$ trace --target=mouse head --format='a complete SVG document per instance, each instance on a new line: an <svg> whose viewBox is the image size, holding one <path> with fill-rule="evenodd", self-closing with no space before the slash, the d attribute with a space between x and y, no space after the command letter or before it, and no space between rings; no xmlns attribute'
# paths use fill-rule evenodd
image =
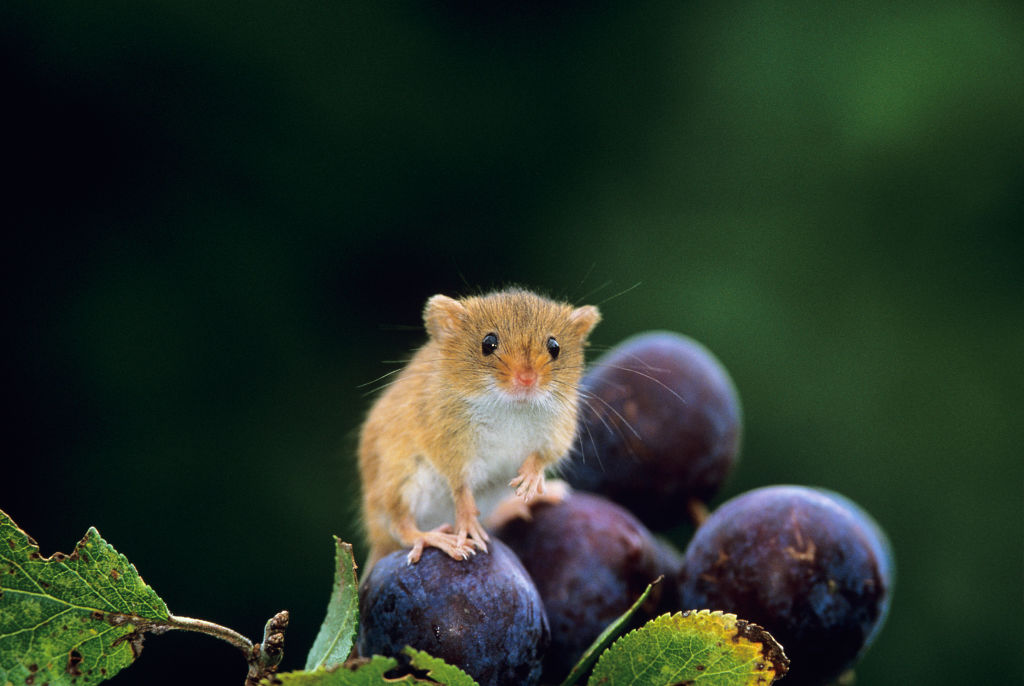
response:
<svg viewBox="0 0 1024 686"><path fill-rule="evenodd" d="M471 397L494 393L511 400L524 401L574 392L583 372L586 337L601 318L597 308L592 306L575 307L544 298L528 291L515 289L457 300L438 294L428 300L424 313L427 331L440 348L439 368L446 370L454 390Z"/></svg>

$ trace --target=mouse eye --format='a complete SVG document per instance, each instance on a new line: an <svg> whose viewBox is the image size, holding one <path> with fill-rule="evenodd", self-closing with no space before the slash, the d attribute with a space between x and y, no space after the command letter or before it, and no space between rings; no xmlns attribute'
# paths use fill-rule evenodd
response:
<svg viewBox="0 0 1024 686"><path fill-rule="evenodd" d="M554 337L550 337L547 339L546 346L548 351L552 359L557 359L560 351L560 347L558 343Z"/></svg>
<svg viewBox="0 0 1024 686"><path fill-rule="evenodd" d="M481 346L482 352L485 356L492 354L498 348L498 339L496 333L489 333L483 337Z"/></svg>

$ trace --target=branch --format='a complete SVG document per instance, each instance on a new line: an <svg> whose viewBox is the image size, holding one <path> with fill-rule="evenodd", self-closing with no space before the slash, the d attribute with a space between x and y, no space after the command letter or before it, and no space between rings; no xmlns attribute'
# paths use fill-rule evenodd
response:
<svg viewBox="0 0 1024 686"><path fill-rule="evenodd" d="M153 627L160 626L166 630L183 630L206 634L227 641L241 650L248 656L254 650L254 645L249 639L232 629L204 620L182 617L171 615L166 623L153 623Z"/></svg>
<svg viewBox="0 0 1024 686"><path fill-rule="evenodd" d="M181 630L201 633L219 638L230 643L241 650L249 666L245 686L257 686L261 680L274 674L283 656L284 632L288 625L289 615L287 611L281 611L275 615L266 623L262 643L253 644L251 640L234 630L208 621L171 615L166 622L148 622L139 629L146 632L161 633L170 630Z"/></svg>

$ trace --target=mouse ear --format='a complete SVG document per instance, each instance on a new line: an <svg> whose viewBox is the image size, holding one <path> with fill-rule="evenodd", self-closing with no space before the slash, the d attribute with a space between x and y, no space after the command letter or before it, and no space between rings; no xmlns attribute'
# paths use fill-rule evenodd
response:
<svg viewBox="0 0 1024 686"><path fill-rule="evenodd" d="M581 338L585 338L601 318L599 311L595 306L588 305L574 309L569 317L570 327L575 334Z"/></svg>
<svg viewBox="0 0 1024 686"><path fill-rule="evenodd" d="M440 339L452 334L457 331L466 313L465 307L459 301L440 294L431 297L427 302L424 311L424 321L430 337L434 339Z"/></svg>

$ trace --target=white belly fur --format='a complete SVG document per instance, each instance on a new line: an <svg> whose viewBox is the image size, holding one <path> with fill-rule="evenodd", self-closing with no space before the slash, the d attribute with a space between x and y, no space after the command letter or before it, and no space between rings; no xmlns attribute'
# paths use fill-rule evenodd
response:
<svg viewBox="0 0 1024 686"><path fill-rule="evenodd" d="M516 475L526 457L542 448L550 441L555 415L551 409L536 403L491 403L474 406L474 424L477 428L475 453L467 463L465 478L475 498L481 519L487 516L501 500L514 492L507 484ZM449 486L435 469L425 459L420 464L404 494L421 530L429 530L444 524L454 524L454 507Z"/></svg>

